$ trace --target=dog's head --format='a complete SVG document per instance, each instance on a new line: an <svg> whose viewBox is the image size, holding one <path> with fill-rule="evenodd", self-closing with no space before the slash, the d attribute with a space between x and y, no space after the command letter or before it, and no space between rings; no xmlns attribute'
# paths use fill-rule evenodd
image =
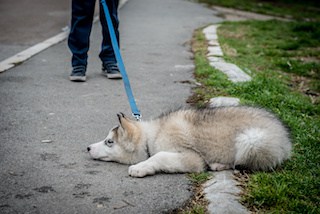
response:
<svg viewBox="0 0 320 214"><path fill-rule="evenodd" d="M127 164L133 164L139 162L148 158L148 155L144 148L145 147L141 139L141 129L137 121L134 121L126 117L123 113L117 114L119 121L120 125L115 127L110 130L105 140L90 145L86 148L93 159L108 161L112 161Z"/></svg>

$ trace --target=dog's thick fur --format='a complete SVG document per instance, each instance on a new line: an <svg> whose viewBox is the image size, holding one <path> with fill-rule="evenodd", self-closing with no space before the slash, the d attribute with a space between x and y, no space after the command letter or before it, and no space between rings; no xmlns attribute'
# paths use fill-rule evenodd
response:
<svg viewBox="0 0 320 214"><path fill-rule="evenodd" d="M88 150L92 158L107 161L113 161L130 165L129 174L134 177L142 177L160 172L176 173L181 172L202 172L208 167L212 170L221 170L233 168L237 166L245 167L252 170L269 170L274 168L290 157L292 147L287 130L274 115L262 109L243 106L236 107L222 107L202 110L184 109L168 113L150 121L139 122L131 120L122 114L118 114L120 125L112 129L105 140L88 146Z"/></svg>

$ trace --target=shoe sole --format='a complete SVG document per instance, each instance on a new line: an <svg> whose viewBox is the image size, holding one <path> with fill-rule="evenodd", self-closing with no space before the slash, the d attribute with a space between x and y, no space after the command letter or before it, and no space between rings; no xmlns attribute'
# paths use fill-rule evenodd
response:
<svg viewBox="0 0 320 214"><path fill-rule="evenodd" d="M120 73L112 74L107 74L109 73L105 74L107 73L101 73L109 79L122 79L122 77Z"/></svg>
<svg viewBox="0 0 320 214"><path fill-rule="evenodd" d="M86 80L86 76L69 76L70 81L79 82L85 82Z"/></svg>

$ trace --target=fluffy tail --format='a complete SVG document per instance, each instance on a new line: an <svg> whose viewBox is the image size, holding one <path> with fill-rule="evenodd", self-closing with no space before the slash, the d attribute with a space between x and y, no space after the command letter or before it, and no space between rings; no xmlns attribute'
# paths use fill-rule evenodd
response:
<svg viewBox="0 0 320 214"><path fill-rule="evenodd" d="M270 130L259 128L251 128L244 131L237 136L235 145L236 149L235 162L235 166L239 165L254 170L270 170L274 168L285 160L289 158L291 153L291 144L286 131L284 130Z"/></svg>

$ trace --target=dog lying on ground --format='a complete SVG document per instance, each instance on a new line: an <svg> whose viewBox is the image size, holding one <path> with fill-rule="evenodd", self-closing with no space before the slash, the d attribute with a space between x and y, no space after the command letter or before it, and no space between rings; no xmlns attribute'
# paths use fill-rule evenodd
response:
<svg viewBox="0 0 320 214"><path fill-rule="evenodd" d="M129 175L135 177L142 177L160 172L174 173L195 172L201 172L208 168L214 171L233 169L238 165L252 170L271 170L290 157L292 147L287 129L283 125L274 115L263 109L244 106L235 106L233 107L221 107L201 110L183 109L167 113L153 120L140 122L131 120L122 113L118 114L120 125L111 129L105 140L90 145L87 149L93 159L130 164Z"/></svg>

